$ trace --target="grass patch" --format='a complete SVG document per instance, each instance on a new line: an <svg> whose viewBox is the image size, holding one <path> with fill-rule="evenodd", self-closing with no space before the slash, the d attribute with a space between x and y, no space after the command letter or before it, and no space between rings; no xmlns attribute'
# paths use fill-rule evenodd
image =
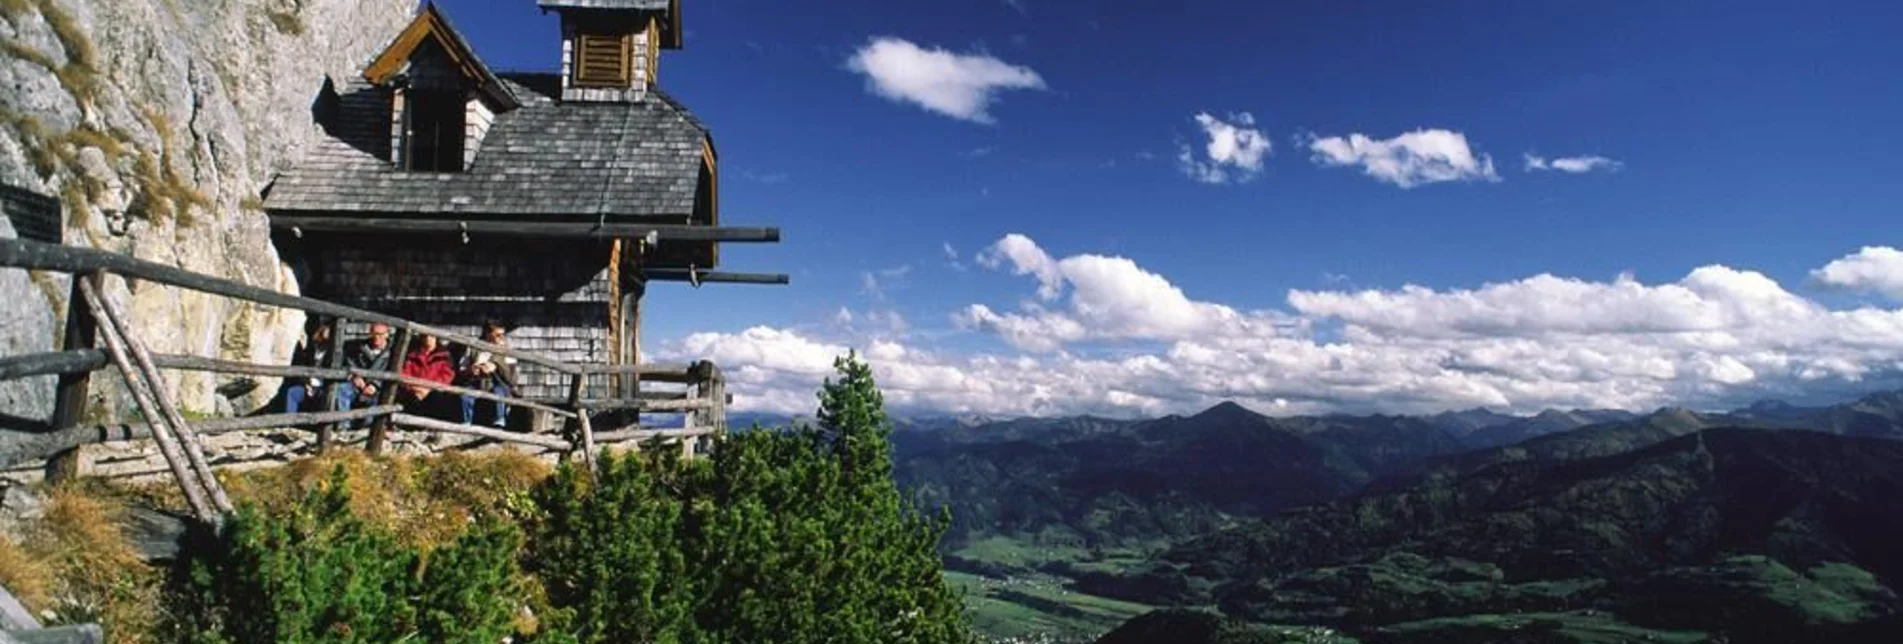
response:
<svg viewBox="0 0 1903 644"><path fill-rule="evenodd" d="M124 506L111 498L102 498L75 484L50 489L44 516L21 527L20 542L0 540L0 578L33 611L49 624L97 622L106 628L109 642L157 642L163 615L160 602L162 574L142 562L124 532Z"/></svg>
<svg viewBox="0 0 1903 644"><path fill-rule="evenodd" d="M1058 578L1017 579L1005 581L962 572L946 571L946 581L963 594L968 615L976 632L992 640L1046 636L1062 641L1090 641L1134 616L1147 612L1155 607L1064 590Z"/></svg>
<svg viewBox="0 0 1903 644"><path fill-rule="evenodd" d="M231 496L260 504L269 511L290 508L309 491L326 481L334 467L342 466L346 470L351 511L371 524L391 529L407 545L433 547L452 539L470 522L516 515L525 510L528 489L552 473L549 464L511 449L475 454L452 452L426 458L372 458L357 450L337 450L328 454L300 460L281 467L256 470L232 477L227 484Z"/></svg>

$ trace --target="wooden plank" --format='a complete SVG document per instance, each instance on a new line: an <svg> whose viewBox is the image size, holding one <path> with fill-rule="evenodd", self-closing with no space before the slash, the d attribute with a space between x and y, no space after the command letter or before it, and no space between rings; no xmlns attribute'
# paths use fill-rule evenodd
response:
<svg viewBox="0 0 1903 644"><path fill-rule="evenodd" d="M654 380L659 382L682 383L690 383L692 375L691 365L671 364L648 364L620 365L592 363L579 366L586 372L592 374L637 374L645 380Z"/></svg>
<svg viewBox="0 0 1903 644"><path fill-rule="evenodd" d="M179 441L200 482L210 494L213 505L222 514L230 514L235 510L204 455L201 441L172 401L175 395L168 381L153 362L152 357L142 340L130 333L126 316L117 303L99 293L96 299L103 307L113 331L120 336L123 343L130 351L136 365L147 384L153 391L160 410L170 425L178 434ZM104 282L100 273L80 278L90 281L94 293L102 289Z"/></svg>
<svg viewBox="0 0 1903 644"><path fill-rule="evenodd" d="M389 315L264 289L114 253L89 248L55 245L17 239L0 239L0 267L10 267L80 273L102 270L119 275L265 305L349 318L365 322L380 322L400 330L434 335L444 340L537 364L564 373L578 373L580 367L536 353L490 344L480 339L417 323Z"/></svg>
<svg viewBox="0 0 1903 644"><path fill-rule="evenodd" d="M757 284L766 285L785 285L790 283L790 275L783 273L755 273L720 271L697 271L691 274L685 269L649 269L644 273L648 279L657 281L711 283Z"/></svg>
<svg viewBox="0 0 1903 644"><path fill-rule="evenodd" d="M697 398L656 399L584 399L577 401L579 408L595 411L626 410L661 412L680 412L704 409L711 406L711 400Z"/></svg>
<svg viewBox="0 0 1903 644"><path fill-rule="evenodd" d="M495 428L487 428L420 417L397 412L389 417L392 423L399 426L450 433L479 436L501 441L534 445L564 452L573 448L568 441L552 436L512 432Z"/></svg>
<svg viewBox="0 0 1903 644"><path fill-rule="evenodd" d="M195 516L204 522L216 522L218 517L189 470L189 466L156 403L141 382L138 372L132 367L123 347L121 338L109 324L101 332L110 356L122 375L141 412L154 429L154 436L163 457L172 471ZM79 284L82 298L97 321L109 320L98 296L83 275L74 275L74 281Z"/></svg>
<svg viewBox="0 0 1903 644"><path fill-rule="evenodd" d="M682 242L776 243L782 240L779 227L712 226L677 224L610 223L524 220L471 220L274 215L270 218L274 227L314 232L395 233L466 233L472 235L496 234L512 237L581 238L608 240L616 238L640 238L652 233L663 243Z"/></svg>
<svg viewBox="0 0 1903 644"><path fill-rule="evenodd" d="M623 442L633 440L639 441L655 438L689 438L710 435L716 432L711 428L696 427L662 428L638 427L636 428L625 428L607 432L597 432L594 437L598 443L606 443Z"/></svg>

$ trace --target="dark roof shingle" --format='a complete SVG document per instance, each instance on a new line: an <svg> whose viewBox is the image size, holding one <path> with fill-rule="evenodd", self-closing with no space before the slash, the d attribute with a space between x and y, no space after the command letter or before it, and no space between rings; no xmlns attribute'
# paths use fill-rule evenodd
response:
<svg viewBox="0 0 1903 644"><path fill-rule="evenodd" d="M710 144L707 130L676 102L654 88L647 99L636 103L560 103L559 78L549 74L502 74L502 82L521 103L519 108L498 114L465 173L403 172L387 159L392 125L389 92L358 81L344 88L319 140L295 165L277 177L265 198L266 209L275 212L350 212L402 214L449 214L617 216L688 216L694 212L703 147Z"/></svg>

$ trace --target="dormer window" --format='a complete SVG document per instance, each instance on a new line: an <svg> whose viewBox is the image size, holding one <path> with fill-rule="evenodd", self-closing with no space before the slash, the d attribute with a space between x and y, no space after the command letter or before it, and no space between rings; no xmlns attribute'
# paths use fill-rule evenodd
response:
<svg viewBox="0 0 1903 644"><path fill-rule="evenodd" d="M627 87L631 82L631 44L633 39L631 34L581 33L576 36L576 58L574 67L575 85L583 87Z"/></svg>
<svg viewBox="0 0 1903 644"><path fill-rule="evenodd" d="M404 140L403 168L410 171L456 172L464 170L464 143L469 134L466 122L467 105L461 91L452 90L429 90L413 89L408 92L404 108L407 124Z"/></svg>
<svg viewBox="0 0 1903 644"><path fill-rule="evenodd" d="M461 172L470 168L495 116L520 106L519 101L479 59L433 4L426 4L422 12L363 72L365 80L389 90L391 125L389 159L397 169L422 172Z"/></svg>

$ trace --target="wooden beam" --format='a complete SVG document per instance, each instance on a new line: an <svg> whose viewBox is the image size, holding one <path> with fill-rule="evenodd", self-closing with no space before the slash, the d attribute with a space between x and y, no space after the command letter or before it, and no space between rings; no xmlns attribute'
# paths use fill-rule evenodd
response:
<svg viewBox="0 0 1903 644"><path fill-rule="evenodd" d="M595 434L595 440L600 443L622 442L632 440L646 440L656 438L689 438L714 434L713 428L695 427L663 428L637 427L631 428L625 428L607 432L599 432Z"/></svg>
<svg viewBox="0 0 1903 644"><path fill-rule="evenodd" d="M103 351L87 348L27 354L15 356L0 357L0 381L46 375L59 375L84 374L106 367L108 359Z"/></svg>
<svg viewBox="0 0 1903 644"><path fill-rule="evenodd" d="M418 386L459 395L467 394L482 399L546 411L570 418L574 413L566 409L533 400L497 395L490 392L400 375L396 372L351 368L332 368L291 365L271 365L174 354L152 354L152 363L162 368L234 374L258 375L291 378L315 378L333 381L343 381L354 375L370 380ZM43 373L61 373L65 370L96 365L103 366L107 361L105 352L94 349L31 354L13 358L0 359L0 381L16 376L11 372L20 371L28 375Z"/></svg>
<svg viewBox="0 0 1903 644"><path fill-rule="evenodd" d="M271 215L272 227L311 232L396 233L467 233L471 235L504 235L510 237L579 238L608 240L616 238L642 238L653 232L661 243L682 242L776 243L782 240L779 227L746 227L673 224L608 223L519 220L467 220L281 215Z"/></svg>
<svg viewBox="0 0 1903 644"><path fill-rule="evenodd" d="M347 318L370 323L383 323L396 329L433 335L447 341L540 365L564 373L578 373L581 367L539 354L491 344L480 339L417 323L385 314L250 286L124 255L89 248L56 245L17 239L0 239L0 267L9 267L79 273L101 270L119 275L265 305Z"/></svg>
<svg viewBox="0 0 1903 644"><path fill-rule="evenodd" d="M533 445L555 450L566 451L571 450L572 446L568 441L555 437L536 434L520 433L494 428L487 428L420 417L397 412L389 417L392 423L399 426L442 432L477 436L502 441Z"/></svg>
<svg viewBox="0 0 1903 644"><path fill-rule="evenodd" d="M584 399L577 402L580 408L595 411L618 410L628 410L662 412L677 412L703 409L709 407L711 403L706 399L697 397L693 398L657 399Z"/></svg>
<svg viewBox="0 0 1903 644"><path fill-rule="evenodd" d="M752 273L717 271L699 271L692 273L683 269L649 269L644 272L647 279L656 281L710 283L756 284L765 285L785 285L790 283L790 277L784 273Z"/></svg>
<svg viewBox="0 0 1903 644"><path fill-rule="evenodd" d="M671 364L643 364L627 365L587 364L580 366L590 374L618 373L623 374L637 374L644 380L673 383L691 383L694 376L691 365Z"/></svg>

